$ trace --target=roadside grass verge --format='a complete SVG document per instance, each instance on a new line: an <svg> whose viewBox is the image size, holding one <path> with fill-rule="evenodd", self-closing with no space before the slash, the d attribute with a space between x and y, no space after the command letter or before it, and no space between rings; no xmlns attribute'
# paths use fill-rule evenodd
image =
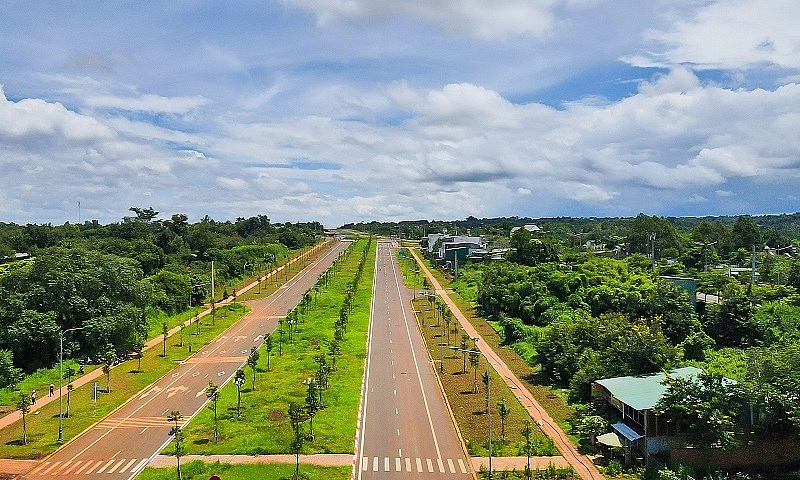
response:
<svg viewBox="0 0 800 480"><path fill-rule="evenodd" d="M245 366L246 381L242 389L242 417L237 414L237 388L231 381L222 388L217 403L218 442L214 442L214 415L210 403L184 427L186 454L244 454L248 455L288 453L293 436L287 412L290 401L305 405L306 386L303 382L312 377L317 369L314 357L320 354L328 354L330 342L334 335L334 323L339 317L341 307L352 285L367 240L359 240L351 246L348 253L329 276L328 286L320 289L301 318L294 340L290 343L286 324L281 356L279 345L280 337L277 331L272 333L273 348L268 371L266 347L259 347L260 357L256 367L255 389L251 389L253 370ZM351 453L353 449L365 355L376 244L372 242L358 286L353 296L352 308L344 340L340 343L341 353L336 360L336 369L330 376L328 389L322 392L325 407L313 417L314 439L306 441L303 453ZM175 449L169 445L162 453L171 456ZM309 422L305 421L304 430L309 433Z"/></svg>
<svg viewBox="0 0 800 480"><path fill-rule="evenodd" d="M460 348L463 331L459 328L457 333L450 333L450 344L448 341L445 322L440 321L433 305L427 299L419 298L414 303L414 308L430 354L436 364L438 373L457 423L471 455L476 456L488 456L488 421L486 413L486 389L481 376L486 370L487 364L484 357L480 357L477 372L478 393L473 393L476 375L470 363L468 354L449 349L450 345ZM535 450L534 455L553 455L557 453L552 442L544 436L517 399L515 392L506 385L498 374L492 368L491 373L491 415L493 456L515 456L523 454L524 439L521 433L525 420L531 420L531 440ZM502 425L498 404L503 398L510 412L505 419L505 439L501 439ZM471 340L467 340L466 349L476 349ZM440 360L443 360L444 372L438 368ZM451 328L457 327L457 322L452 321Z"/></svg>
<svg viewBox="0 0 800 480"><path fill-rule="evenodd" d="M294 472L295 464L233 464L216 462L208 463L197 460L181 465L182 479L187 480L206 480L214 475L224 478L243 480L287 480L291 478ZM350 478L352 467L325 467L301 464L300 469L301 476L310 480L345 480ZM156 468L148 467L137 476L137 480L174 480L177 476L177 468Z"/></svg>
<svg viewBox="0 0 800 480"><path fill-rule="evenodd" d="M453 301L484 340L515 374L538 402L568 435L571 429L568 419L574 414L574 409L568 405L566 401L559 391L550 386L550 382L541 377L541 373L538 367L533 367L528 363L512 348L503 344L502 338L486 320L480 316L473 306L456 292L452 291L450 282L439 270L434 267L417 251L423 261L443 288L448 289L448 293ZM577 446L577 438L570 435L573 441Z"/></svg>
<svg viewBox="0 0 800 480"><path fill-rule="evenodd" d="M92 383L88 383L72 391L69 396L70 416L63 418L63 436L65 443L115 409L137 393L173 369L177 363L189 357L189 344L193 345L196 352L200 346L206 344L242 317L249 310L241 304L221 308L212 327L210 315L201 319L201 334L197 336L194 325L185 329L182 335L178 333L167 339L166 357L163 353L163 346L157 346L143 352L140 372L137 360L128 360L114 367L110 374L111 392L107 392L107 378L104 374L96 380L99 384L100 396L96 403L91 398ZM60 445L57 441L58 435L59 403L57 399L41 408L31 411L26 417L28 444L22 445L23 429L22 421L18 421L0 430L0 458L40 458L56 450ZM67 409L67 395L63 395L63 405L65 413ZM53 381L57 385L58 376L56 367Z"/></svg>

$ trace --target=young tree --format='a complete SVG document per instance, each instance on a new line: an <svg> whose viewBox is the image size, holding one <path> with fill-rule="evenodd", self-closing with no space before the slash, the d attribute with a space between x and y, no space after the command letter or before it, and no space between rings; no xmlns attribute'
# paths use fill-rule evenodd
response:
<svg viewBox="0 0 800 480"><path fill-rule="evenodd" d="M107 378L107 386L106 393L111 393L110 386L110 375L115 359L116 354L114 348L113 344L107 344L103 353L103 365L102 369Z"/></svg>
<svg viewBox="0 0 800 480"><path fill-rule="evenodd" d="M211 404L210 406L214 414L214 441L217 442L218 440L218 425L217 408L217 404L219 397L219 388L213 381L209 381L206 390L206 397L210 400Z"/></svg>
<svg viewBox="0 0 800 480"><path fill-rule="evenodd" d="M247 359L247 363L251 368L253 372L252 382L252 386L251 391L255 391L256 372L257 364L260 357L260 354L257 347L253 346L249 355Z"/></svg>
<svg viewBox="0 0 800 480"><path fill-rule="evenodd" d="M531 480L532 474L530 466L530 458L532 454L533 446L531 439L532 429L530 420L526 419L523 428L521 429L521 433L524 439L524 443L522 447L524 452L526 456L526 466L524 472L527 480Z"/></svg>
<svg viewBox="0 0 800 480"><path fill-rule="evenodd" d="M467 348L468 344L467 342L470 338L467 334L463 334L461 338L460 350L462 354L463 365L462 368L462 374L466 374L466 368Z"/></svg>
<svg viewBox="0 0 800 480"><path fill-rule="evenodd" d="M271 355L271 353L273 349L273 344L271 336L271 334L266 334L264 343L265 345L265 349L267 353L267 371L271 371L270 361Z"/></svg>
<svg viewBox="0 0 800 480"><path fill-rule="evenodd" d="M299 465L299 457L304 445L304 437L302 425L303 419L303 408L298 404L291 401L288 411L291 427L295 436L290 446L290 451L295 454L296 462L295 471L292 478L297 480L300 478Z"/></svg>
<svg viewBox="0 0 800 480"><path fill-rule="evenodd" d="M132 345L132 349L136 355L137 361L137 372L141 372L141 360L143 356L144 342L141 338L137 338Z"/></svg>
<svg viewBox="0 0 800 480"><path fill-rule="evenodd" d="M500 402L497 403L498 409L498 413L500 417L501 421L501 437L500 435L501 442L505 442L505 428L506 420L508 416L511 412L510 408L507 406L505 398L502 398Z"/></svg>
<svg viewBox="0 0 800 480"><path fill-rule="evenodd" d="M163 346L163 357L166 357L166 343L168 335L169 330L169 326L167 322L166 321L162 323Z"/></svg>
<svg viewBox="0 0 800 480"><path fill-rule="evenodd" d="M472 367L474 371L473 386L473 393L478 393L478 389L477 370L479 366L480 357L480 353L477 351L469 351L469 362Z"/></svg>
<svg viewBox="0 0 800 480"><path fill-rule="evenodd" d="M30 411L31 401L30 396L23 392L22 392L20 394L20 399L17 404L17 409L21 412L23 425L23 433L22 444L26 446L27 442L26 416Z"/></svg>
<svg viewBox="0 0 800 480"><path fill-rule="evenodd" d="M183 444L184 439L184 435L179 424L179 422L183 419L183 415L178 410L172 410L167 418L170 423L174 422L174 426L169 430L169 436L174 437L175 443L175 454L177 462L177 474L178 480L182 480L182 476L180 464L180 458L185 452L185 448Z"/></svg>
<svg viewBox="0 0 800 480"><path fill-rule="evenodd" d="M237 416L241 419L241 389L245 382L245 373L243 369L238 369L235 374L233 381L237 388Z"/></svg>
<svg viewBox="0 0 800 480"><path fill-rule="evenodd" d="M486 397L486 406L485 411L487 415L490 413L490 402L491 402L489 385L490 379L490 373L488 369L487 371L481 374L481 378L483 383L485 387Z"/></svg>
<svg viewBox="0 0 800 480"><path fill-rule="evenodd" d="M305 408L308 415L310 428L309 433L309 438L312 442L314 440L313 421L315 414L321 409L321 405L319 401L317 389L318 389L316 382L312 377L305 382L307 385L307 391L305 401Z"/></svg>
<svg viewBox="0 0 800 480"><path fill-rule="evenodd" d="M76 373L75 369L71 365L67 365L64 370L63 378L67 380L67 403L65 415L68 419L70 415L70 394L73 389L72 379Z"/></svg>

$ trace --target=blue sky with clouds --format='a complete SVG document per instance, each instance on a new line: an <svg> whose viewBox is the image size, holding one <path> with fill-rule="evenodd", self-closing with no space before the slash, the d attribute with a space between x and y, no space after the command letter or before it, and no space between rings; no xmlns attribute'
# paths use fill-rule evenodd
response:
<svg viewBox="0 0 800 480"><path fill-rule="evenodd" d="M592 216L757 214L800 211L800 30L800 2L781 0L422 0L319 0L151 2L60 2L2 1L0 65L0 222L61 224L81 220L118 221L133 206L152 206L164 217L185 212L195 222L205 215L221 220L265 214L275 221L320 221L331 227L358 221L509 216Z"/></svg>

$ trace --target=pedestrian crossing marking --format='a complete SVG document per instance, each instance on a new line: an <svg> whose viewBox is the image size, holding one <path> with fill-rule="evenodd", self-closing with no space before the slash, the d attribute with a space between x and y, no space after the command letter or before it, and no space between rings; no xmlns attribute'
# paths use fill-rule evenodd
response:
<svg viewBox="0 0 800 480"><path fill-rule="evenodd" d="M114 458L109 460L103 459L82 460L61 462L45 462L38 466L28 474L29 477L38 476L69 476L97 474L114 474L135 473L142 469L148 460L147 458L141 459L136 458L130 459L125 458L121 459ZM366 470L366 457L363 470Z"/></svg>
<svg viewBox="0 0 800 480"><path fill-rule="evenodd" d="M360 464L361 471L386 472L411 472L415 463L417 473L423 473L427 467L427 473L435 473L438 468L438 473L463 474L469 474L463 459L441 458L433 459L429 458L411 457L372 457L372 464L370 469L370 456L362 456ZM394 465L392 470L392 458L394 458Z"/></svg>

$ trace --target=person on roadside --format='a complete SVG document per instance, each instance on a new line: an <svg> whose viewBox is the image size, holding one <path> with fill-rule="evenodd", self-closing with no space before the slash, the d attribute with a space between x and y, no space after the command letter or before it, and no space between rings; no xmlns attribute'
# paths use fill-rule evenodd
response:
<svg viewBox="0 0 800 480"><path fill-rule="evenodd" d="M36 391L37 390L33 389L30 395L31 405L35 404L36 398Z"/></svg>
<svg viewBox="0 0 800 480"><path fill-rule="evenodd" d="M49 396L52 397L54 396L54 384L51 383L49 386Z"/></svg>

